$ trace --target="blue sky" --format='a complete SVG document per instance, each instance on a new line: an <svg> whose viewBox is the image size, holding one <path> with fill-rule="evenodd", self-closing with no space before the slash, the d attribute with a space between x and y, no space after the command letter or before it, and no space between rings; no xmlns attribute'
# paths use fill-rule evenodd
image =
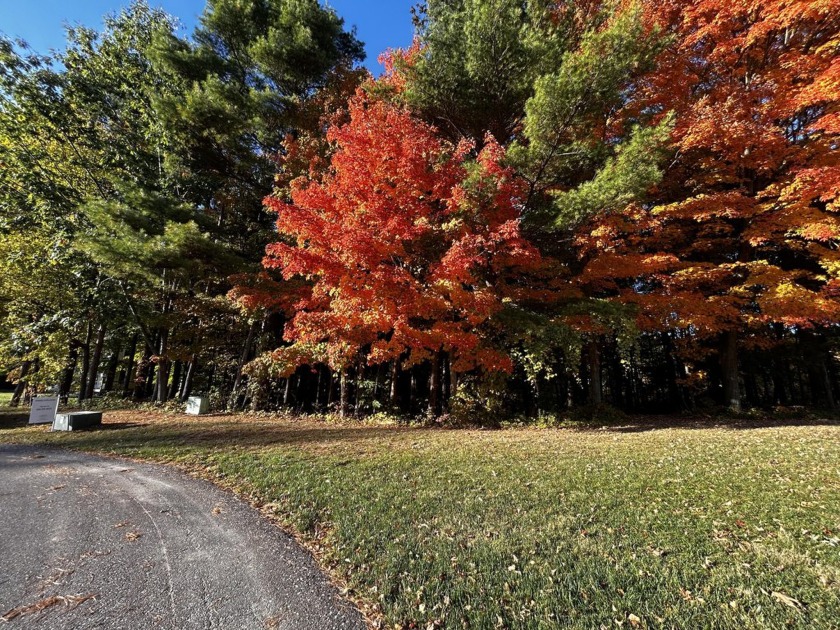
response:
<svg viewBox="0 0 840 630"><path fill-rule="evenodd" d="M102 16L128 4L131 0L0 0L0 30L8 36L25 39L36 51L46 52L50 49L63 48L64 36L64 24L80 24L100 28ZM368 56L365 64L377 76L382 70L375 58L388 47L405 47L411 43L412 29L410 10L417 0L330 0L326 3L333 7L344 18L347 25L357 27L359 38L365 42ZM205 4L205 0L150 0L150 4L161 7L181 20L185 28L184 34L191 32Z"/></svg>

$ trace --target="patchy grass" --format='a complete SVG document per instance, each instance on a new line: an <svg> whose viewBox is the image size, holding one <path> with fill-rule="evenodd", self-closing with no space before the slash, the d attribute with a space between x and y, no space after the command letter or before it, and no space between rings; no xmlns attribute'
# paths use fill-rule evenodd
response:
<svg viewBox="0 0 840 630"><path fill-rule="evenodd" d="M7 407L11 400L13 392L6 392L0 391L0 407Z"/></svg>
<svg viewBox="0 0 840 630"><path fill-rule="evenodd" d="M363 608L389 628L781 628L840 628L840 426L660 426L651 430L640 428L478 431L336 425L284 418L236 416L193 417L137 412L108 412L104 430L53 435L41 427L25 427L19 414L0 415L0 441L54 445L178 464L240 491L302 537Z"/></svg>

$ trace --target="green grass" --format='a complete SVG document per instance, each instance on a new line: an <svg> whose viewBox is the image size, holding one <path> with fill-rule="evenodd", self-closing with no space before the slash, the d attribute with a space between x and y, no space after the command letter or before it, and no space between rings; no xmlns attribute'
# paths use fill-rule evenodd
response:
<svg viewBox="0 0 840 630"><path fill-rule="evenodd" d="M11 400L12 392L0 392L0 407L7 406Z"/></svg>
<svg viewBox="0 0 840 630"><path fill-rule="evenodd" d="M330 425L285 419L230 417L196 419L139 412L110 413L109 430L60 435L25 427L8 415L0 424L0 440L48 444L181 464L239 490L305 538L334 576L351 588L351 595L390 628L760 628L840 628L840 426L678 427L649 430L545 430L461 431Z"/></svg>

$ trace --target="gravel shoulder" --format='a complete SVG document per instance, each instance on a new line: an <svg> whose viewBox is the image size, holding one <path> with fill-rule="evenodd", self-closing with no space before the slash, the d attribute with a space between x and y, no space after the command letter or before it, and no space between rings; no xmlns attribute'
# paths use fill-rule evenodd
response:
<svg viewBox="0 0 840 630"><path fill-rule="evenodd" d="M238 498L210 484L165 467L122 461L67 451L12 445L0 445L0 559L0 610L9 628L36 626L43 629L76 628L134 629L143 627L225 629L270 628L296 630L365 629L365 625L358 611L340 598L307 551Z"/></svg>

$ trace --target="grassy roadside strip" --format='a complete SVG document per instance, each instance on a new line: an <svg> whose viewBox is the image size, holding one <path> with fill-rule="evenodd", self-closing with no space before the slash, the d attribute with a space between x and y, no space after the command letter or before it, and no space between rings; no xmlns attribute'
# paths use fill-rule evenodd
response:
<svg viewBox="0 0 840 630"><path fill-rule="evenodd" d="M267 417L225 416L197 418L141 412L108 412L106 430L55 435L0 418L0 441L54 445L180 465L244 494L281 523L297 531L369 614L390 628L590 628L606 627L723 628L840 628L840 425L786 426L746 429L719 427L589 431L520 429L488 432L338 425Z"/></svg>

